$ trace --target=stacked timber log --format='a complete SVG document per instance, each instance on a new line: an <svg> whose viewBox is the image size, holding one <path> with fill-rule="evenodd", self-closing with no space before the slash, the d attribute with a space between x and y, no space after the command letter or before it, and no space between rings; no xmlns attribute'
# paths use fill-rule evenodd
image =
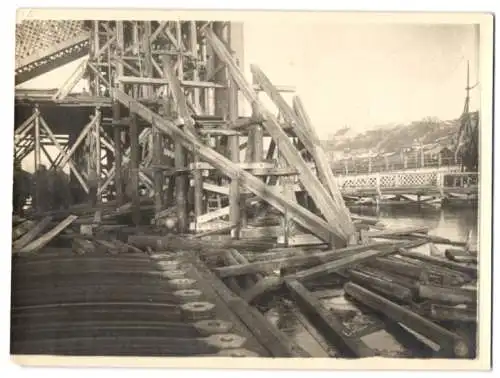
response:
<svg viewBox="0 0 500 378"><path fill-rule="evenodd" d="M475 354L475 334L477 326L477 268L474 264L451 261L444 252L436 257L437 246L429 241L458 245L462 243L428 235L425 228L407 228L396 230L372 230L368 227L367 232L368 238L362 243L335 250L302 248L272 248L265 251L220 251L217 259L209 261L212 269L229 287L246 301L257 305L275 292L279 298L288 293L325 336L347 356L395 355L420 357L439 356L449 358L473 358ZM400 344L401 351L380 350L376 343L363 341L368 335L386 333L396 338ZM327 308L324 301L341 295L354 309ZM207 256L214 252L207 249L197 249L198 253ZM428 244L434 255L427 255L421 252ZM399 236L397 241L389 240L395 235Z"/></svg>

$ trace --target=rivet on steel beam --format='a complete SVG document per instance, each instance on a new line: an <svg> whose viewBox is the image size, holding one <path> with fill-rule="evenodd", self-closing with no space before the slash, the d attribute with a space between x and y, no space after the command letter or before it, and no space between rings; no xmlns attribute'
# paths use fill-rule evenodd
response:
<svg viewBox="0 0 500 378"><path fill-rule="evenodd" d="M173 253L169 252L162 252L158 253L155 253L149 256L151 258L149 259L161 261L162 260L168 260L176 257L177 256Z"/></svg>
<svg viewBox="0 0 500 378"><path fill-rule="evenodd" d="M189 320L193 321L213 318L215 315L215 305L211 303L207 302L189 302L180 306L182 316L185 320Z"/></svg>
<svg viewBox="0 0 500 378"><path fill-rule="evenodd" d="M168 270L161 272L161 277L170 280L172 280L184 278L185 274L186 276L186 271L184 270Z"/></svg>
<svg viewBox="0 0 500 378"><path fill-rule="evenodd" d="M196 282L197 281L193 279L183 278L178 278L180 279L176 279L170 280L169 279L168 284L176 290L180 290L187 289L191 288Z"/></svg>
<svg viewBox="0 0 500 378"><path fill-rule="evenodd" d="M221 349L231 349L240 348L246 343L246 338L235 334L225 333L227 334L215 334L208 337L205 340L207 343Z"/></svg>
<svg viewBox="0 0 500 378"><path fill-rule="evenodd" d="M198 301L202 295L203 294L200 290L194 289L186 289L182 290L174 291L173 295L177 297L181 302L191 302Z"/></svg>
<svg viewBox="0 0 500 378"><path fill-rule="evenodd" d="M180 264L180 262L173 260L165 260L161 261L158 261L157 264L157 268L159 268L161 270L177 270Z"/></svg>
<svg viewBox="0 0 500 378"><path fill-rule="evenodd" d="M206 336L214 334L228 333L233 327L232 323L227 321L216 319L211 319L209 320L205 320L199 321L193 324L193 325L202 335Z"/></svg>

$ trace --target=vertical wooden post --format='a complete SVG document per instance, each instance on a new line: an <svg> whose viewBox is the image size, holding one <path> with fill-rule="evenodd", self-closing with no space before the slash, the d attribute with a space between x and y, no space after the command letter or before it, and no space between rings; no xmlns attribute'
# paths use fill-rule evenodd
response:
<svg viewBox="0 0 500 378"><path fill-rule="evenodd" d="M254 134L254 158L254 162L261 162L263 158L263 127L260 125L256 125L253 130Z"/></svg>
<svg viewBox="0 0 500 378"><path fill-rule="evenodd" d="M139 186L139 142L138 138L139 134L138 129L137 117L134 113L130 113L130 120L129 132L130 140L130 178L132 189L131 195L132 199L132 219L135 225L139 225L140 221L140 201L138 188Z"/></svg>
<svg viewBox="0 0 500 378"><path fill-rule="evenodd" d="M34 123L35 121L34 129L35 137L34 135L35 143L34 155L35 165L35 171L37 171L38 170L41 163L41 158L40 137L40 122L39 118L40 114L38 106L35 106L35 118Z"/></svg>
<svg viewBox="0 0 500 378"><path fill-rule="evenodd" d="M240 187L239 180L232 178L230 185L229 196L230 218L230 223L237 226L231 230L231 237L238 239L240 236L240 226L241 228L240 219L240 206L242 205L240 199ZM231 135L229 139L231 160L238 164L240 155L239 146L239 139L238 135Z"/></svg>
<svg viewBox="0 0 500 378"><path fill-rule="evenodd" d="M193 70L193 81L199 81L198 60L198 48L197 29L195 21L190 21L189 29L190 31L190 47L191 53L194 59L195 66ZM200 109L200 88L196 87L193 90L193 103L196 110Z"/></svg>
<svg viewBox="0 0 500 378"><path fill-rule="evenodd" d="M100 48L99 27L99 21L94 21L93 24L93 49L91 52L91 58L93 59L97 59L97 67L99 67L99 61L100 59L96 55ZM94 90L90 92L94 95L98 97L101 93L100 88L100 80L98 75L94 74L94 78L93 83Z"/></svg>
<svg viewBox="0 0 500 378"><path fill-rule="evenodd" d="M287 209L285 209L283 221L284 221L284 246L287 247L289 246L290 230L290 218Z"/></svg>
<svg viewBox="0 0 500 378"><path fill-rule="evenodd" d="M40 115L38 106L35 106L34 133L34 140L35 144L34 149L34 158L35 172L38 172L41 162L40 134L40 121L39 117ZM40 209L40 204L43 199L41 197L41 192L42 194L40 183L35 181L35 192L34 194L35 198L35 202L37 209Z"/></svg>
<svg viewBox="0 0 500 378"><path fill-rule="evenodd" d="M154 171L154 188L155 210L155 216L162 210L163 206L163 171L157 166ZM154 122L152 126L153 138L153 164L158 166L161 165L162 148L163 142L161 133L155 125Z"/></svg>
<svg viewBox="0 0 500 378"><path fill-rule="evenodd" d="M186 167L186 155L185 150L180 141L176 140L175 143L175 166L177 173L175 179L175 184L176 202L178 222L178 231L182 233L187 232L189 226L187 210L187 195L186 176L184 171Z"/></svg>
<svg viewBox="0 0 500 378"><path fill-rule="evenodd" d="M175 146L175 166L176 170L175 183L175 187L176 203L178 223L177 222L178 231L185 234L189 228L188 212L187 205L188 177L185 172L187 161L186 151L179 140L174 140ZM176 40L179 47L177 54L177 74L179 79L183 80L184 77L182 47L182 37L180 21L175 22L175 28ZM164 64L169 64L169 60L164 58Z"/></svg>
<svg viewBox="0 0 500 378"><path fill-rule="evenodd" d="M94 132L95 138L95 166L97 178L97 200L100 204L102 196L100 192L101 182L101 140L100 142L101 135L100 131L101 127L101 111L99 107L97 107L95 113L96 120L95 125L95 134Z"/></svg>
<svg viewBox="0 0 500 378"><path fill-rule="evenodd" d="M192 174L193 178L194 194L194 210L195 228L197 228L197 218L202 215L203 207L202 173L196 166ZM199 81L198 62L198 53L197 30L195 21L190 21L189 27L190 35L190 49L195 61L195 67L193 71L193 81ZM193 102L194 108L198 111L200 108L200 89L196 87L193 90ZM195 164L199 163L199 157L197 154L193 154L193 161Z"/></svg>
<svg viewBox="0 0 500 378"><path fill-rule="evenodd" d="M232 179L230 186L230 194L229 198L230 214L230 224L237 226L231 230L232 237L238 239L240 236L241 227L246 225L246 206L245 196L240 194L240 182L236 179ZM237 120L239 111L238 106L238 88L236 83L230 76L229 80L228 97L228 117L230 122L233 123ZM240 162L239 135L230 136L229 143L231 160L236 163ZM229 46L232 46L232 32L230 24L227 25L227 37ZM242 214L245 221L245 225L241 223Z"/></svg>
<svg viewBox="0 0 500 378"><path fill-rule="evenodd" d="M114 101L112 105L113 129L113 136L115 148L114 154L115 166L115 175L114 180L115 184L116 198L118 204L122 204L124 200L122 170L122 141L124 138L122 127L120 124L121 120L120 102ZM122 58L124 47L124 34L123 21L116 21L116 41L118 58ZM123 64L118 59L115 63L116 67L116 76L122 76L124 72ZM124 85L121 83L115 83L119 90L124 90Z"/></svg>

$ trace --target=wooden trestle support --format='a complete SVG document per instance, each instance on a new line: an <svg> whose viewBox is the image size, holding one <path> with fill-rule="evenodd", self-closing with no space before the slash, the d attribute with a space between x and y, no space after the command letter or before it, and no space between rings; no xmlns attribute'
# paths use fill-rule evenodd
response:
<svg viewBox="0 0 500 378"><path fill-rule="evenodd" d="M283 215L283 221L273 236L280 236L286 243L293 232L310 233L327 243L340 247L345 246L355 233L355 228L310 120L300 99L295 96L290 106L281 94L291 89L274 85L258 66L252 65L251 70L255 84L249 84L242 73L241 25L227 22L171 21L93 21L85 23L90 36L89 55L65 83L50 99L60 112L66 105L85 108L91 120L81 128L75 118L62 134L70 134L67 139L53 132L37 103L32 115L16 129L16 159L21 160L34 150L35 168L39 166L43 152L47 143L55 146L60 153L50 164L56 167L68 167L84 191L88 193L88 173L95 169L99 178L98 195L115 197L119 205L131 201L135 222L140 223L140 185L144 188L154 203L156 223L174 210L178 231L182 233L206 231L210 222L223 217L230 218L223 226L230 229L233 238L263 235L264 229L250 228L251 218L262 215L262 206L256 209L255 204L266 203ZM84 78L88 79L90 95L74 96L71 92L77 83ZM266 109L259 97L258 92L264 92L279 110L279 117ZM250 104L253 112L249 117L241 116L241 103L245 100ZM270 139L269 149L264 152L264 137ZM296 193L294 188L298 182L303 192Z"/></svg>

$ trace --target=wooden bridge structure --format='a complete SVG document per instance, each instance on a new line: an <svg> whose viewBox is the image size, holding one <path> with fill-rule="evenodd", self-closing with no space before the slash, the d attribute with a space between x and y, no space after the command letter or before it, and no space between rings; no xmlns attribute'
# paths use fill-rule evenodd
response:
<svg viewBox="0 0 500 378"><path fill-rule="evenodd" d="M299 97L295 96L291 105L282 94L294 89L274 85L258 66L252 64L253 85L243 75L242 25L228 22L178 21L145 22L123 21L23 21L18 27L18 46L16 50L16 83L21 83L81 57L86 57L61 88L50 91L16 90L15 159L21 160L33 155L35 170L40 167L44 154L50 166L70 169L73 188L84 196L88 189L88 173L94 169L100 178L98 192L101 198L121 204L129 200L132 204L134 221L141 224L141 203L149 199L154 203L155 219L159 221L174 213L179 232L198 232L207 228L209 222L226 217L225 226L232 227L232 236L238 238L252 217L262 215L255 204L265 203L282 215L284 228L293 230L292 223L330 243L345 244L355 229L317 136ZM279 109L280 118L265 108L258 95L264 92ZM73 93L73 88L82 80L87 80L90 93ZM252 116L240 115L241 101L246 101L252 106ZM292 187L294 181L300 182L304 196L295 196ZM54 159L45 151L48 144L59 150ZM264 138L271 139L269 149L264 151ZM40 34L53 36L53 43L49 43ZM140 186L146 190L146 198L140 197Z"/></svg>

